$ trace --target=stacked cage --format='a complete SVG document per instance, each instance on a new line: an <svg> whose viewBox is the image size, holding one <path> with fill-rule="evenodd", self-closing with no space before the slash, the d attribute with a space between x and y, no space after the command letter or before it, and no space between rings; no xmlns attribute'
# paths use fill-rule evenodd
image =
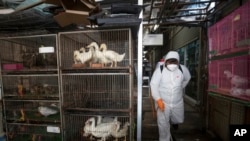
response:
<svg viewBox="0 0 250 141"><path fill-rule="evenodd" d="M249 68L250 60L250 55L243 55L241 56L237 56L218 60L214 60L209 62L209 86L210 90L216 90L227 93L234 96L241 96L245 97L249 99L250 95L250 82L249 84L250 76L250 66Z"/></svg>
<svg viewBox="0 0 250 141"><path fill-rule="evenodd" d="M210 53L210 57L221 55L238 52L241 51L246 51L250 49L250 2L246 2L246 3L225 17L209 28L208 29L209 49Z"/></svg>
<svg viewBox="0 0 250 141"><path fill-rule="evenodd" d="M208 29L208 33L210 58L208 66L209 66L209 85L208 126L209 129L216 134L223 140L229 140L230 134L229 125L234 124L245 124L247 121L246 110L247 112L247 104L250 100L250 57L249 53L250 47L250 31L249 27L250 23L250 0L209 28Z"/></svg>
<svg viewBox="0 0 250 141"><path fill-rule="evenodd" d="M217 32L218 36L217 34L218 40L218 50L217 55L225 54L230 53L233 47L232 44L233 46L232 31L232 15L228 15L228 16L223 18L223 20L221 20L221 21L217 23Z"/></svg>
<svg viewBox="0 0 250 141"><path fill-rule="evenodd" d="M249 27L250 23L250 2L246 2L246 3L218 22L212 26L208 29L209 47L210 54L209 69L209 88L219 92L227 94L249 100L250 96L250 81L249 66L250 62L249 58L250 40L250 31Z"/></svg>
<svg viewBox="0 0 250 141"><path fill-rule="evenodd" d="M132 96L133 76L131 71L132 61L131 33L130 29L109 29L107 30L95 30L89 31L67 32L59 34L59 42L61 81L61 86L63 110L63 117L64 137L65 141L79 140L95 140L102 139L107 141L116 139L119 140L132 140L133 136L133 119ZM105 44L106 48L100 47Z"/></svg>
<svg viewBox="0 0 250 141"><path fill-rule="evenodd" d="M239 8L234 11L231 15L232 15L232 25L233 47L233 51L243 50L248 49L250 48L250 2L247 2Z"/></svg>
<svg viewBox="0 0 250 141"><path fill-rule="evenodd" d="M6 130L7 140L21 141L34 140L39 140L48 141L53 140L58 141L62 140L61 127L61 108L59 91L60 89L57 53L57 36L53 34L54 35L46 35L28 36L5 38L0 39L1 46L0 49L1 69L3 89L4 118ZM43 49L49 49L47 52Z"/></svg>

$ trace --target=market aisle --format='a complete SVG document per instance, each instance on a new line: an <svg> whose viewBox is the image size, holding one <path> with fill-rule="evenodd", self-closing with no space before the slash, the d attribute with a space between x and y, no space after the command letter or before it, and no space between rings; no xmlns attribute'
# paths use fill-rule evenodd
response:
<svg viewBox="0 0 250 141"><path fill-rule="evenodd" d="M186 103L185 104L185 120L183 124L180 124L178 130L171 130L176 141L214 141L219 139L214 138L209 134L206 133L204 126L202 126L202 123L204 123L203 119L202 119L200 114L192 107ZM158 129L155 116L154 118L153 116L151 102L149 97L143 97L143 105L142 134L142 141L158 141Z"/></svg>

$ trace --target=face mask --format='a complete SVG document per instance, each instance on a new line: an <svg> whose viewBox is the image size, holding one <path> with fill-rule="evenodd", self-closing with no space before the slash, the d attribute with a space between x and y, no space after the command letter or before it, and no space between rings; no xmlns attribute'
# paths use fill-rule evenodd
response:
<svg viewBox="0 0 250 141"><path fill-rule="evenodd" d="M176 64L171 64L167 65L167 68L171 71L175 71L178 67L178 65Z"/></svg>

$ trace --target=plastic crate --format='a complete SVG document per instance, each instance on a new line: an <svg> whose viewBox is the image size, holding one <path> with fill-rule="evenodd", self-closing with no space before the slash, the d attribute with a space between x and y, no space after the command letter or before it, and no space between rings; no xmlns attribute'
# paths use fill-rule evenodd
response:
<svg viewBox="0 0 250 141"><path fill-rule="evenodd" d="M233 75L236 76L237 76L237 80L238 80L240 84L238 84L239 86L232 85L234 86L232 87L236 87L244 89L250 89L250 82L249 84L250 80L250 55L246 55L244 56L234 57L233 60Z"/></svg>
<svg viewBox="0 0 250 141"><path fill-rule="evenodd" d="M210 61L209 64L209 88L212 89L217 89L218 87L218 61Z"/></svg>
<svg viewBox="0 0 250 141"><path fill-rule="evenodd" d="M227 58L229 59L223 59L218 61L218 88L221 90L225 91L229 91L231 88L231 84L230 79L226 76L224 72L227 71L231 72L232 74L233 63L233 59L231 58Z"/></svg>
<svg viewBox="0 0 250 141"><path fill-rule="evenodd" d="M249 48L250 46L250 9L249 4L246 4L237 9L232 13L232 21L233 35L233 50L240 50L245 48Z"/></svg>
<svg viewBox="0 0 250 141"><path fill-rule="evenodd" d="M218 53L218 37L217 32L218 34L217 28L217 24L214 25L209 28L208 27L208 32L209 48L209 54L210 54L209 56L210 58Z"/></svg>
<svg viewBox="0 0 250 141"><path fill-rule="evenodd" d="M245 56L240 56L229 58L224 59L220 60L214 61L210 64L209 65L209 85L212 86L212 84L216 84L216 80L218 85L217 85L219 90L222 90L228 92L233 88L237 88L245 90L250 88L250 55L243 55ZM231 78L227 77L227 76L225 73L225 71L227 71L231 73L233 77ZM218 70L216 70L216 65L217 67ZM218 71L218 72L216 75L216 71ZM216 79L217 77L217 81Z"/></svg>
<svg viewBox="0 0 250 141"><path fill-rule="evenodd" d="M250 49L250 1L237 9L230 14L225 17L214 25L208 29L209 46L210 56L211 57L214 55L219 55L226 54L239 51L246 50Z"/></svg>
<svg viewBox="0 0 250 141"><path fill-rule="evenodd" d="M233 16L229 15L228 16L224 18L219 22L218 23L218 28L217 26L218 30L218 55L222 54L226 54L229 53L232 47L232 38L233 40L232 31L232 17Z"/></svg>
<svg viewBox="0 0 250 141"><path fill-rule="evenodd" d="M249 10L250 6L250 2L247 3L238 8L230 15L234 16L232 17L233 25L233 29L236 30L239 28L241 28L246 26L248 25L245 25L249 23L250 9Z"/></svg>

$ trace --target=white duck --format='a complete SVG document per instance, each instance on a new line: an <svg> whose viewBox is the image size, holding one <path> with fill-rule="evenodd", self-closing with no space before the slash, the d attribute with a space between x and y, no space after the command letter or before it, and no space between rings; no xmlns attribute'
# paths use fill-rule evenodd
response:
<svg viewBox="0 0 250 141"><path fill-rule="evenodd" d="M86 137L91 135L91 125L92 123L87 120L85 123L84 130L83 128L84 134L82 135ZM91 138L92 140L92 135ZM93 116L92 118L94 118Z"/></svg>
<svg viewBox="0 0 250 141"><path fill-rule="evenodd" d="M128 126L130 125L129 122L126 122L123 127L124 128L120 129L120 125L122 125L120 123L116 123L114 127L114 130L112 130L111 135L115 138L117 139L114 141L118 141L118 138L120 138L124 137L124 141L126 141L126 138L128 130Z"/></svg>
<svg viewBox="0 0 250 141"><path fill-rule="evenodd" d="M245 90L241 88L233 87L232 87L230 91L230 94L234 96L240 96L245 95Z"/></svg>
<svg viewBox="0 0 250 141"><path fill-rule="evenodd" d="M103 123L108 123L118 121L118 118L117 117L111 118L113 117L103 117L99 115L97 117L97 125Z"/></svg>
<svg viewBox="0 0 250 141"><path fill-rule="evenodd" d="M82 62L81 59L81 55L79 50L75 50L73 54L74 63L77 64L81 63Z"/></svg>
<svg viewBox="0 0 250 141"><path fill-rule="evenodd" d="M39 113L46 117L50 115L53 115L58 113L59 111L60 110L56 107L52 106L39 106L38 109Z"/></svg>
<svg viewBox="0 0 250 141"><path fill-rule="evenodd" d="M117 117L113 118L108 118L106 117L102 118L102 116L97 116L97 121L96 125L98 125L102 123L106 123L110 122L117 121ZM85 123L84 130L84 134L82 135L86 137L91 135L90 139L92 139L91 130L91 122L88 122L88 119ZM94 118L96 117L92 117L90 118Z"/></svg>
<svg viewBox="0 0 250 141"><path fill-rule="evenodd" d="M112 67L114 62L114 67L117 67L117 62L121 62L124 58L125 57L125 53L121 54L118 53L112 50L107 50L107 45L104 43L103 42L100 46L100 49L103 53L107 60L111 63L111 67Z"/></svg>
<svg viewBox="0 0 250 141"><path fill-rule="evenodd" d="M86 52L84 47L83 47L79 50L75 50L74 53L74 63L76 64L80 63L84 64L89 61L91 60L92 56L92 52L90 51Z"/></svg>
<svg viewBox="0 0 250 141"><path fill-rule="evenodd" d="M93 56L92 55L92 59L91 62L94 63L100 63L104 65L105 64L106 64L111 62L107 59L106 58L102 52L100 51L99 46L96 42L93 42L87 46L88 49L89 47L91 51Z"/></svg>
<svg viewBox="0 0 250 141"><path fill-rule="evenodd" d="M120 121L116 121L105 123L99 123L98 125L94 125L96 124L95 119L94 117L93 117L89 119L85 122L84 131L84 136L87 136L91 134L92 135L97 138L101 138L101 141L106 141L106 138L112 135L111 134L111 133L114 128L115 124Z"/></svg>
<svg viewBox="0 0 250 141"><path fill-rule="evenodd" d="M228 79L231 79L231 83L233 87L237 87L238 88L242 86L247 84L248 82L248 80L247 79L237 75L233 75L230 71L226 70L225 69L224 73Z"/></svg>

